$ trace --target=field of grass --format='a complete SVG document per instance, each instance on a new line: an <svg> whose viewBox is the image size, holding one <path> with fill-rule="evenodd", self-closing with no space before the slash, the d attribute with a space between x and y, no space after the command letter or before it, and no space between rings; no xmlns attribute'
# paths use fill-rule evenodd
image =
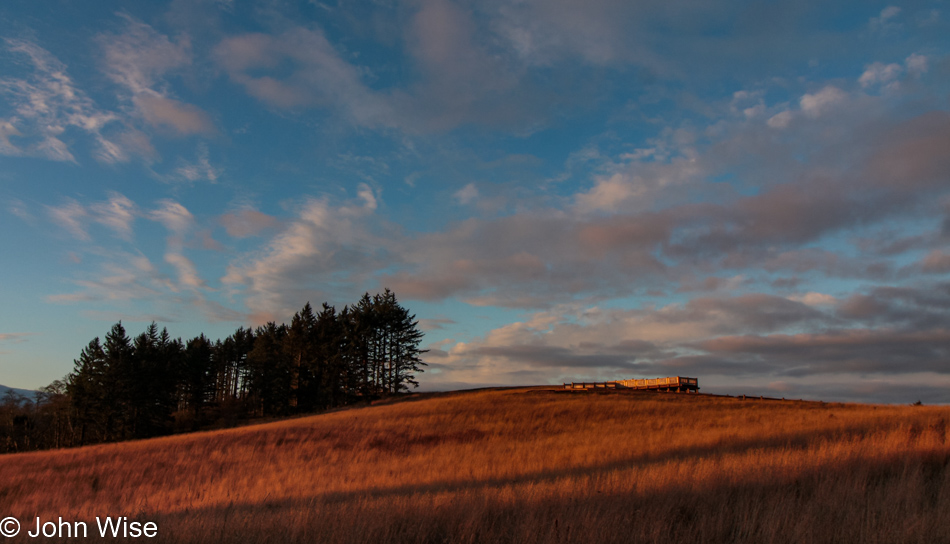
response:
<svg viewBox="0 0 950 544"><path fill-rule="evenodd" d="M0 457L0 517L16 516L27 526L35 519L93 520L97 516L124 516L157 523L161 542L361 542L789 542L950 542L950 407L882 406L740 399L648 392L597 394L522 389L427 395L412 400L242 428L126 443ZM9 541L33 541L22 533Z"/></svg>

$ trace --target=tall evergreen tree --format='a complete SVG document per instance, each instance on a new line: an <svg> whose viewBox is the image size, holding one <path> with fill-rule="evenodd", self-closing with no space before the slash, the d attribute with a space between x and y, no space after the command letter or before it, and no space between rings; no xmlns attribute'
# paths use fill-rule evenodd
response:
<svg viewBox="0 0 950 544"><path fill-rule="evenodd" d="M127 439L133 436L133 423L135 418L133 397L135 393L134 377L136 373L136 362L133 356L133 347L124 327L118 321L105 337L104 349L105 355L106 415L104 428L107 441Z"/></svg>
<svg viewBox="0 0 950 544"><path fill-rule="evenodd" d="M186 409L191 412L192 426L196 430L201 423L202 412L213 392L212 353L212 343L202 334L197 337L189 340L185 346L181 368L180 397L179 410Z"/></svg>
<svg viewBox="0 0 950 544"><path fill-rule="evenodd" d="M345 403L347 398L347 370L344 357L345 337L344 328L334 307L323 303L321 312L317 315L313 335L317 351L316 361L319 366L319 373L315 373L314 378L318 383L315 403L317 407L329 407Z"/></svg>
<svg viewBox="0 0 950 544"><path fill-rule="evenodd" d="M313 390L319 371L314 340L314 330L316 326L316 318L308 301L303 309L294 315L284 343L285 351L290 363L290 390L289 407L296 409L311 409L313 404Z"/></svg>
<svg viewBox="0 0 950 544"><path fill-rule="evenodd" d="M105 440L104 423L108 409L106 355L99 338L96 337L83 349L78 359L74 360L74 371L68 375L66 389L76 414L79 435L78 440L79 445L84 445L87 441L96 442Z"/></svg>
<svg viewBox="0 0 950 544"><path fill-rule="evenodd" d="M384 301L388 325L388 332L390 339L388 393L396 393L409 390L409 386L418 387L415 373L424 372L422 367L427 365L422 361L420 356L429 350L418 349L424 335L422 331L418 329L418 321L414 314L410 314L409 310L399 304L393 292L386 288L384 295Z"/></svg>
<svg viewBox="0 0 950 544"><path fill-rule="evenodd" d="M291 394L291 363L283 346L287 336L287 325L270 322L256 329L254 347L248 355L250 390L256 404L255 411L258 415L267 415L284 414L289 412L289 401Z"/></svg>

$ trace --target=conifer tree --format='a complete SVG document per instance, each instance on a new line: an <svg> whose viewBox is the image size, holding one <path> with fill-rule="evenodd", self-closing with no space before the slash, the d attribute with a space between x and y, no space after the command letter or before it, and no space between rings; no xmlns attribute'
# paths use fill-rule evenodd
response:
<svg viewBox="0 0 950 544"><path fill-rule="evenodd" d="M249 377L251 394L256 402L255 411L258 415L284 414L288 412L291 384L290 362L283 345L287 336L287 325L270 322L256 329L254 347L248 355Z"/></svg>
<svg viewBox="0 0 950 544"><path fill-rule="evenodd" d="M96 337L83 349L78 359L74 360L74 370L67 378L67 391L76 414L79 434L78 443L83 446L87 441L96 442L106 439L103 426L108 408L106 355L98 337Z"/></svg>

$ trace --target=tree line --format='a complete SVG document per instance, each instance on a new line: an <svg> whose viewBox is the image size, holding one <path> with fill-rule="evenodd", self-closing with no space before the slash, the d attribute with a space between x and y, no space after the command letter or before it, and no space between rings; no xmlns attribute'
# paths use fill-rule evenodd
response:
<svg viewBox="0 0 950 544"><path fill-rule="evenodd" d="M423 335L416 320L389 290L371 297L367 292L358 302L339 311L325 302L317 313L308 302L287 324L271 322L253 329L242 327L223 340L211 341L203 334L189 340L174 339L154 322L138 335L130 338L120 321L101 340L95 337L81 352L71 373L47 386L32 400L9 391L0 405L0 452L23 451L143 438L233 424L246 419L308 413L404 392L418 385L416 374L424 371L419 346Z"/></svg>

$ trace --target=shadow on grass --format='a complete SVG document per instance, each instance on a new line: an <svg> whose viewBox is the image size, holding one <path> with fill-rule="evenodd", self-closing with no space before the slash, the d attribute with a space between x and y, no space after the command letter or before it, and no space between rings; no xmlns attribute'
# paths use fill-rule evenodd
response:
<svg viewBox="0 0 950 544"><path fill-rule="evenodd" d="M738 482L714 479L701 482L682 482L660 491L603 494L590 489L566 489L553 497L512 497L500 492L501 487L579 474L593 475L613 469L613 465L542 474L510 480L408 486L376 492L320 495L300 499L231 505L152 516L162 526L166 542L200 542L209 539L220 542L724 542L947 542L950 537L949 455L945 452L837 462L814 469L781 475L752 473ZM451 494L450 498L438 501L433 494Z"/></svg>

